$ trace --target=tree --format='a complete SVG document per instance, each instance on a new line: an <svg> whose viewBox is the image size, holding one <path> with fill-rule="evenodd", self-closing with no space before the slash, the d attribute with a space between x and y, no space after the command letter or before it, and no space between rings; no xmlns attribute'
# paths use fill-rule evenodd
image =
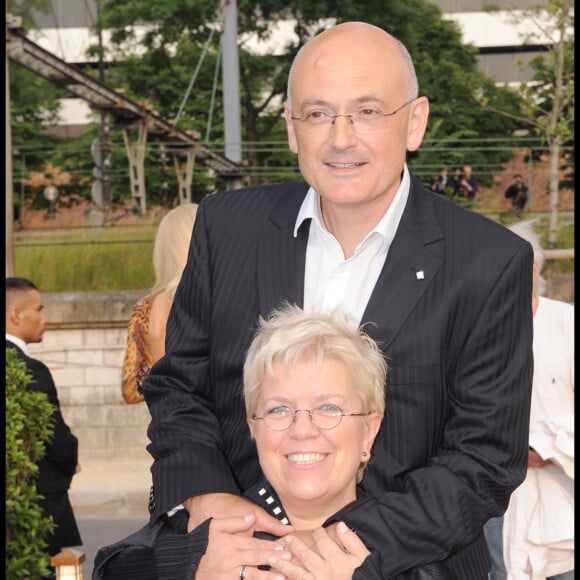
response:
<svg viewBox="0 0 580 580"><path fill-rule="evenodd" d="M558 214L560 183L560 166L563 155L563 146L567 143L573 143L574 137L574 6L572 0L548 0L543 7L523 12L519 17L528 19L533 26L532 32L523 38L524 43L537 43L541 41L548 50L530 61L528 67L534 72L532 82L520 83L519 92L522 99L523 116L516 116L517 120L531 126L535 132L547 146L549 154L550 177L549 181L550 211L548 247L555 248L557 241ZM488 110L509 116L502 106L493 101L483 101L484 105Z"/></svg>
<svg viewBox="0 0 580 580"><path fill-rule="evenodd" d="M47 13L49 12L51 5L51 0L6 0L6 12L18 17L22 18L24 28L26 29L31 28L34 24L33 12L36 10Z"/></svg>
<svg viewBox="0 0 580 580"><path fill-rule="evenodd" d="M18 359L15 348L6 348L6 355L6 507L6 570L7 578L29 578L34 580L43 577L50 576L47 535L52 532L54 525L52 519L43 516L34 479L38 476L37 462L45 455L45 444L53 434L51 419L54 409L46 394L27 390L27 386L31 379L27 373L25 363Z"/></svg>
<svg viewBox="0 0 580 580"><path fill-rule="evenodd" d="M365 20L382 27L402 40L414 57L422 93L429 96L432 106L432 123L437 123L439 137L475 132L481 138L509 135L518 123L501 115L483 115L478 96L484 95L516 113L518 109L517 96L505 88L499 88L477 68L477 48L462 44L460 31L455 23L443 19L439 8L423 0L393 1L369 0L363 3L346 0L314 2L303 0L238 0L242 124L248 165L254 169L253 182L261 181L260 170L272 163L272 152L261 144L287 140L282 113L289 67L296 52L309 38L332 23L350 20ZM116 86L125 86L129 94L150 100L161 115L174 119L193 69L203 55L203 47L214 30L221 31L221 14L215 12L216 3L205 0L109 0L103 7L98 27L112 31L111 54L117 63L108 73L108 79L115 79ZM184 128L197 130L204 134L210 129L216 141L223 140L223 113L220 101L221 83L217 86L216 105L210 114L218 49L212 46L179 122ZM287 169L283 176L295 178L296 159L288 152L276 151L276 163ZM460 162L475 165L484 158L505 161L505 152L486 152L477 159L460 157ZM251 45L250 38L276 45L276 50L257 52ZM282 35L276 25L280 21L292 23L293 35ZM136 21L145 27L145 33L139 39L135 26ZM207 126L208 118L215 118L212 128ZM441 159L433 159L434 167L441 163Z"/></svg>

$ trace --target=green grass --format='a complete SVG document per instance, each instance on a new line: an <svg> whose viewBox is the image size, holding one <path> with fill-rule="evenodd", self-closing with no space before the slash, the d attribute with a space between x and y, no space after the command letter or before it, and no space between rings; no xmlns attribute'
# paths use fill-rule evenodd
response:
<svg viewBox="0 0 580 580"><path fill-rule="evenodd" d="M154 285L154 274L152 262L153 242L157 226L137 226L133 227L110 227L47 231L28 231L15 233L15 275L32 279L42 292L148 289ZM558 235L558 248L574 248L574 219L561 218ZM574 259L554 261L554 274L574 273ZM535 225L543 247L547 247L548 218L541 218ZM516 218L508 220L496 218L505 225L510 225Z"/></svg>
<svg viewBox="0 0 580 580"><path fill-rule="evenodd" d="M153 243L156 227L128 228L90 228L79 230L68 230L19 232L15 234L15 275L31 279L42 292L142 289L152 288L154 281L154 274L152 262Z"/></svg>
<svg viewBox="0 0 580 580"><path fill-rule="evenodd" d="M569 219L561 218L558 223L557 240L557 248L562 249L566 249L575 248L574 233L575 231L573 218ZM568 274L574 272L574 259L563 259L559 260L555 260L553 264L553 274ZM549 220L546 216L536 223L536 232L538 233L542 247L548 248Z"/></svg>

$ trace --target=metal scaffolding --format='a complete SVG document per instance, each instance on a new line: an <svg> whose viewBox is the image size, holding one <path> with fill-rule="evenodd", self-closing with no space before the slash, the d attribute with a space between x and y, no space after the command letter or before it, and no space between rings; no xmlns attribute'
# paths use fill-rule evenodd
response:
<svg viewBox="0 0 580 580"><path fill-rule="evenodd" d="M182 130L153 111L146 105L135 101L85 73L78 67L63 60L47 51L26 37L21 28L20 19L6 14L6 54L9 59L27 68L74 95L87 101L92 108L113 116L122 127L129 165L132 199L141 214L146 213L146 196L144 176L144 154L148 134L154 135L157 140L173 142L175 166L180 167L180 157L185 159L185 167L178 172L180 202L191 201L191 185L195 161L213 170L215 174L225 179L230 190L242 186L242 174L240 164L211 150L200 141L200 135L196 132ZM131 141L131 133L136 133L136 139Z"/></svg>

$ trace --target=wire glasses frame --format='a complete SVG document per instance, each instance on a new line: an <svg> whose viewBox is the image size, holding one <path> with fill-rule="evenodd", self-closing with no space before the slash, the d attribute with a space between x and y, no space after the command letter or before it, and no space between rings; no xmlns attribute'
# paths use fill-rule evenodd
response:
<svg viewBox="0 0 580 580"><path fill-rule="evenodd" d="M368 416L370 412L354 413L346 413L340 407L333 405L324 405L313 410L303 409L299 409L295 411L285 406L276 407L280 410L276 412L271 411L262 416L253 415L252 420L263 420L266 427L271 431L283 431L287 430L296 422L298 413L303 412L307 413L312 423L322 430L330 430L336 428L341 423L342 417L359 416Z"/></svg>
<svg viewBox="0 0 580 580"><path fill-rule="evenodd" d="M304 134L310 134L321 133L329 130L333 126L338 117L344 117L348 119L354 131L358 133L371 133L380 131L384 125L384 121L388 118L393 116L417 99L412 98L396 109L391 112L385 112L374 107L365 106L361 107L350 113L344 114L331 114L326 111L317 109L309 112L304 116L290 116L292 120L301 122L297 127L298 131Z"/></svg>

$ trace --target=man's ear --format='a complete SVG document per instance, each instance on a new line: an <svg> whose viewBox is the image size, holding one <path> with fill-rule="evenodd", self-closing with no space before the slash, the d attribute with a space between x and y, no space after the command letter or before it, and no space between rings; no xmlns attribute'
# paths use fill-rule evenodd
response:
<svg viewBox="0 0 580 580"><path fill-rule="evenodd" d="M11 324L16 326L19 324L20 320L20 309L14 306L13 307L6 310L7 318Z"/></svg>
<svg viewBox="0 0 580 580"><path fill-rule="evenodd" d="M414 151L418 149L421 144L427 127L427 123L429 115L429 103L427 97L422 96L416 99L411 105L411 110L409 118L409 123L407 137L406 147L408 151Z"/></svg>
<svg viewBox="0 0 580 580"><path fill-rule="evenodd" d="M284 112L286 125L288 136L289 149L296 154L298 153L298 145L296 137L293 123L291 117L291 113L290 108L288 102L284 102Z"/></svg>

